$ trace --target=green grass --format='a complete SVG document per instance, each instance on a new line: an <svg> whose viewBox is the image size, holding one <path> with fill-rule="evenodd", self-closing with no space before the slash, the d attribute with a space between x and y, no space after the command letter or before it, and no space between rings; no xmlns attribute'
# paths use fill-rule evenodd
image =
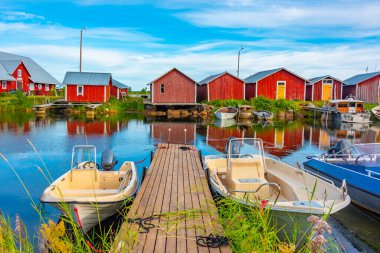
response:
<svg viewBox="0 0 380 253"><path fill-rule="evenodd" d="M280 112L284 112L288 110L293 110L296 114L299 110L299 106L300 101L295 101L282 99L278 100L273 100L263 97L259 96L250 100L237 100L233 99L225 100L214 100L206 103L213 106L217 108L230 106L234 107L238 107L242 105L248 105L252 106L254 110L267 110L276 113Z"/></svg>
<svg viewBox="0 0 380 253"><path fill-rule="evenodd" d="M139 97L128 97L124 98L121 100L111 97L109 101L103 105L102 105L100 109L101 111L105 111L107 109L114 112L120 112L118 113L129 111L133 111L140 112L144 110L143 99Z"/></svg>
<svg viewBox="0 0 380 253"><path fill-rule="evenodd" d="M18 110L22 110L31 109L34 105L43 104L48 102L52 102L58 99L62 99L62 97L56 96L27 96L21 91L17 91L14 93L0 93L0 110L6 111L9 110L13 111Z"/></svg>

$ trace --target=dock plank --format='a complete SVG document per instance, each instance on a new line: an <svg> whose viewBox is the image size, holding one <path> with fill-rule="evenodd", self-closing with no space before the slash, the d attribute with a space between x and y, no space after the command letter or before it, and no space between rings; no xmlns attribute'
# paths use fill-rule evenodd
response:
<svg viewBox="0 0 380 253"><path fill-rule="evenodd" d="M218 218L218 214L201 165L201 161L195 147L191 145L169 144L159 144L147 175L126 218L129 219L155 217L150 222L153 226L145 233L141 233L141 229L138 224L125 221L115 239L112 252L163 252L167 253L174 252L204 253L225 252L232 252L228 246L217 248L202 247L196 243L197 236L207 236L211 233L215 235L224 235L223 230Z"/></svg>

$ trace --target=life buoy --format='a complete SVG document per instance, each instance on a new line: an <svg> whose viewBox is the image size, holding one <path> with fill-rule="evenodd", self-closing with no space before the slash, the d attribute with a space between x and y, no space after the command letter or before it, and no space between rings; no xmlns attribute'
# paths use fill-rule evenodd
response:
<svg viewBox="0 0 380 253"><path fill-rule="evenodd" d="M38 84L38 89L41 90L42 88L42 84Z"/></svg>

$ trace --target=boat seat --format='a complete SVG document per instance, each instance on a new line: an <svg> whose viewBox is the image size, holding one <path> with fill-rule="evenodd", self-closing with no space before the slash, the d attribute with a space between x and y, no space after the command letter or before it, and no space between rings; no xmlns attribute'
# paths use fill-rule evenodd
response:
<svg viewBox="0 0 380 253"><path fill-rule="evenodd" d="M72 169L70 173L69 178L71 187L74 189L87 189L99 188L98 186L100 182L100 174L98 170L96 169Z"/></svg>
<svg viewBox="0 0 380 253"><path fill-rule="evenodd" d="M263 184L269 182L265 179L264 168L261 159L257 158L233 158L230 163L230 167L227 172L227 179L230 190L251 191L255 191ZM256 196L260 198L265 198L269 196L270 189L270 185L265 185L260 188L259 192L250 194ZM244 193L238 193L237 196L244 196Z"/></svg>
<svg viewBox="0 0 380 253"><path fill-rule="evenodd" d="M210 159L208 162L208 166L211 171L215 171L217 174L222 173L226 173L227 171L227 160L224 158L220 158L222 159Z"/></svg>

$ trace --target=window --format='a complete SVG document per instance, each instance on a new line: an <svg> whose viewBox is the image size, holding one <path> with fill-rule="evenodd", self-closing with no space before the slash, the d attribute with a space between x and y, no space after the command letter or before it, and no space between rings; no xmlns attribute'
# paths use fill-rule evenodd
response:
<svg viewBox="0 0 380 253"><path fill-rule="evenodd" d="M349 105L349 107L356 107L356 102L350 102Z"/></svg>
<svg viewBox="0 0 380 253"><path fill-rule="evenodd" d="M45 84L45 91L49 91L49 84Z"/></svg>
<svg viewBox="0 0 380 253"><path fill-rule="evenodd" d="M332 84L333 82L333 80L331 79L324 79L323 82L323 84Z"/></svg>
<svg viewBox="0 0 380 253"><path fill-rule="evenodd" d="M340 108L347 108L348 106L348 104L346 103L339 103L338 106Z"/></svg>
<svg viewBox="0 0 380 253"><path fill-rule="evenodd" d="M7 81L2 81L2 89L7 89Z"/></svg>
<svg viewBox="0 0 380 253"><path fill-rule="evenodd" d="M161 84L161 89L160 89L162 94L165 93L165 85L163 84Z"/></svg>
<svg viewBox="0 0 380 253"><path fill-rule="evenodd" d="M34 83L30 83L29 88L29 90L33 91L34 89Z"/></svg>
<svg viewBox="0 0 380 253"><path fill-rule="evenodd" d="M22 70L20 69L17 70L17 75L18 77L22 77Z"/></svg>
<svg viewBox="0 0 380 253"><path fill-rule="evenodd" d="M77 96L83 96L84 92L83 86L77 86Z"/></svg>
<svg viewBox="0 0 380 253"><path fill-rule="evenodd" d="M363 104L361 103L357 103L357 107L360 108L364 107L363 106Z"/></svg>

